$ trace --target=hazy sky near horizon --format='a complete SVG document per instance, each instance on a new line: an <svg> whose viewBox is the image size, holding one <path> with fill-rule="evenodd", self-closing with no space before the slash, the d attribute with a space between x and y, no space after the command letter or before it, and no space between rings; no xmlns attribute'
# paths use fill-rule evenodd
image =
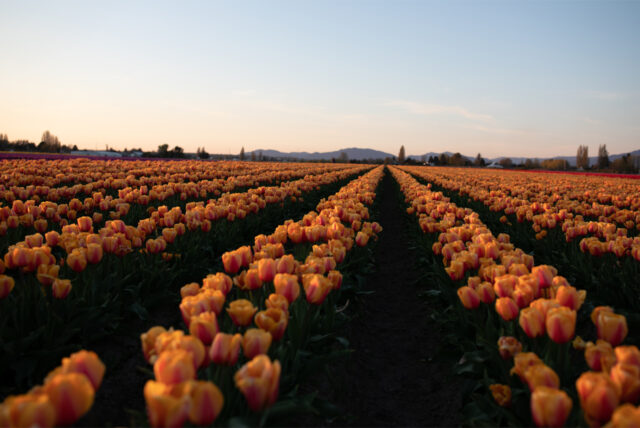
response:
<svg viewBox="0 0 640 428"><path fill-rule="evenodd" d="M64 143L92 149L141 147L151 151L163 142L192 152L203 145L209 153L237 153L241 150L325 151L351 147L373 148L396 154L402 144L408 154L448 151L469 155L542 157L575 154L579 144L588 144L592 157L600 144L606 144L610 154L640 150L640 1L379 1L375 0L305 1L0 1L0 131L13 139L36 141L48 129Z"/></svg>

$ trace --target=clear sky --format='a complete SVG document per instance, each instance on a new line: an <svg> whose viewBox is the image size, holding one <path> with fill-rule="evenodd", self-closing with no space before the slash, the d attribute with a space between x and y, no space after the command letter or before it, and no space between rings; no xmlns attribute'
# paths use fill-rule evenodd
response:
<svg viewBox="0 0 640 428"><path fill-rule="evenodd" d="M14 1L0 0L0 130L12 140L25 138L38 143L44 130L49 130L64 143L92 149L141 147L149 151L164 143L191 151L203 145L209 153L237 153L241 150L325 151L351 147L373 148L396 154L402 144L408 154L449 151L470 155L539 157L575 154L579 144L588 144L592 157L601 143L613 154L640 149L640 2L552 1L340 1Z"/></svg>

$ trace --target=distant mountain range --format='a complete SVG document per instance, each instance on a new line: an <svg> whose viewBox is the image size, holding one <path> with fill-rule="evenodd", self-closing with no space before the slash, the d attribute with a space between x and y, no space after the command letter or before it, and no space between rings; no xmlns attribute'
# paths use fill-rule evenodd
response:
<svg viewBox="0 0 640 428"><path fill-rule="evenodd" d="M270 158L285 159L315 160L322 160L339 159L344 152L348 159L357 160L376 160L388 158L392 158L397 155L376 150L359 148L346 148L340 150L328 152L282 152L275 150L256 150L252 152L247 152L246 155L250 157L253 152L257 157L261 152L262 155ZM575 166L576 162L576 156L555 156L557 157L540 158L536 158L540 161L547 159L562 159L567 161L570 165ZM429 152L422 155L411 155L407 157L417 161L424 159L428 160L432 156L438 157L441 153ZM525 161L528 157L510 157L514 164L519 164ZM627 153L608 155L611 161L621 157ZM499 157L491 159L484 158L489 163L497 162L506 157ZM590 165L595 165L597 162L597 156L589 157ZM631 152L631 156L640 156L640 149ZM474 157L466 156L462 156L472 161L476 158ZM452 156L453 152L442 152L447 155ZM528 159L535 159L531 157Z"/></svg>

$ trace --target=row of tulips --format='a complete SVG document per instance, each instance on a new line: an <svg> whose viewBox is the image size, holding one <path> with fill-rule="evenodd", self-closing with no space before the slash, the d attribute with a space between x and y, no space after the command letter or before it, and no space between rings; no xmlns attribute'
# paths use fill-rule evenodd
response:
<svg viewBox="0 0 640 428"><path fill-rule="evenodd" d="M148 309L169 293L171 285L200 277L207 270L203 260L216 257L229 248L246 239L244 235L252 231L251 235L270 226L283 208L296 212L308 204L304 199L317 200L352 175L362 172L364 167L337 170L284 183L280 186L260 187L241 194L228 194L208 204L187 204L187 211L183 213L180 208L160 207L135 227L126 225L122 220L109 221L97 232L90 217L81 217L76 224L64 226L62 233L51 231L44 235L36 234L28 236L7 253L1 266L0 290L4 298L0 300L0 335L10 351L0 357L5 363L0 373L4 389L13 383L18 390L31 385L40 371L47 369L45 362L50 361L53 355L62 355L112 333L124 316L145 317ZM36 364L27 371L18 360L27 357Z"/></svg>
<svg viewBox="0 0 640 428"><path fill-rule="evenodd" d="M333 293L341 288L342 274L335 269L354 245L363 246L382 229L378 224L368 222L369 214L366 206L372 203L382 171L380 167L349 183L329 199L318 204L316 212L310 212L299 221L288 220L269 235L256 235L253 247L245 246L221 255L225 273L210 274L200 283L189 283L182 288L180 309L188 333L155 327L140 337L146 360L154 366L155 380L149 380L144 390L149 420L152 426L180 426L187 418L192 423L200 425L210 424L226 409L226 418L246 414L246 407L256 414L272 406L278 397L281 373L289 374L314 325L323 322L318 312L324 308L325 318L335 316ZM196 398L189 388L193 383L210 392ZM294 253L303 257L310 245L312 251L301 261L295 259ZM239 403L238 391L243 395L246 405ZM198 374L208 380L195 380Z"/></svg>
<svg viewBox="0 0 640 428"><path fill-rule="evenodd" d="M487 190L482 190L477 182L473 182L473 188L477 190L476 194L463 193L460 186L454 187L452 181L444 181L435 175L432 168L408 168L412 174L432 186L432 190L440 190L454 202L471 207L482 216L488 227L496 233L504 232L510 235L511 241L527 252L536 254L538 262L555 265L571 283L581 284L596 301L602 301L614 305L627 316L636 329L640 329L640 318L636 315L640 305L640 289L636 286L637 278L640 274L640 265L637 261L640 249L640 237L626 237L627 229L621 228L612 223L596 222L585 222L577 215L565 212L562 217L566 220L558 219L556 227L541 230L537 232L531 228L532 223L524 219L521 223L515 214L505 214L511 205L501 208L501 204L485 205L489 200L484 199L474 200L476 195L481 195ZM577 222L583 223L580 227L593 236L580 240L566 240L565 231L569 232ZM509 200L516 204L521 200L509 195L492 199ZM545 207L550 215L559 215L552 205ZM437 174L453 174L456 169L446 169ZM615 235L615 239L607 241L603 240ZM535 205L531 203L522 202L523 206ZM510 172L503 171L506 178Z"/></svg>
<svg viewBox="0 0 640 428"><path fill-rule="evenodd" d="M432 191L405 172L392 168L410 206L408 212L419 216L420 226L425 233L439 234L432 246L433 253L442 257L452 284L467 283L458 288L456 293L463 306L475 314L458 314L476 324L482 319L484 325L475 325L477 337L490 342L501 334L498 344L501 358L515 362L511 370L530 391L529 406L533 422L539 426L563 426L569 417L572 407L570 383L573 379L568 361L571 351L569 345L575 335L577 312L584 304L586 293L569 285L565 278L557 275L556 269L547 265L534 266L532 258L510 244L508 235L502 234L496 238L472 210L460 208L443 197L442 193ZM640 395L640 351L634 346L619 346L628 333L625 317L614 313L610 307L601 306L594 309L591 318L597 329L598 343L585 343L579 337L574 339L574 348L583 350L591 371L579 374L575 383L585 421L592 426L599 426L609 421L620 403L636 404ZM501 361L493 361L501 370L485 374L508 384L495 383L489 386L497 403L503 406L510 406L511 387L513 383ZM580 422L576 413L572 422ZM517 319L520 331L514 326Z"/></svg>
<svg viewBox="0 0 640 428"><path fill-rule="evenodd" d="M237 189L254 187L260 184L284 183L310 175L318 175L347 168L343 166L315 165L311 166L291 165L279 169L259 167L255 167L250 174L205 180L183 181L189 177L176 177L178 181L150 186L144 184L137 187L128 186L123 188L116 186L117 194L108 194L113 188L113 183L106 183L102 180L83 185L78 184L63 197L56 193L51 193L46 189L39 189L33 186L27 190L12 189L4 193L9 206L0 206L0 236L5 235L0 241L8 241L4 247L14 241L21 239L30 231L44 233L49 230L59 230L66 225L75 222L77 218L88 215L96 225L107 219L121 219L130 224L134 224L146 216L148 212L162 205L185 207L185 201L203 201ZM14 191L26 199L15 199ZM82 192L87 196L81 202Z"/></svg>
<svg viewBox="0 0 640 428"><path fill-rule="evenodd" d="M535 174L509 171L491 172L453 168L419 168L420 174L426 179L444 188L483 203L491 211L504 213L503 222L508 222L507 215L513 215L518 222L528 221L539 239L544 238L550 229L561 228L567 242L585 237L580 244L581 250L597 256L609 252L619 257L630 256L640 262L640 237L632 237L640 228L640 185L634 180L600 177L577 178L571 175ZM526 173L526 182L522 177ZM594 187L600 191L594 192Z"/></svg>
<svg viewBox="0 0 640 428"><path fill-rule="evenodd" d="M7 397L0 405L0 426L14 428L67 426L73 424L89 411L93 404L95 395L102 382L106 367L94 352L83 350L62 359L61 365L56 368L47 375L43 384L36 386L25 394Z"/></svg>

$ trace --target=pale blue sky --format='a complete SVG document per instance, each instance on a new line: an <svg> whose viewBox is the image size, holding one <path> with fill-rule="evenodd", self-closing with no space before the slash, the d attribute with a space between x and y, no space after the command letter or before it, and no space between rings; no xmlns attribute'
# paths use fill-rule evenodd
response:
<svg viewBox="0 0 640 428"><path fill-rule="evenodd" d="M12 139L26 138L36 142L47 128L65 143L87 148L138 147L153 149L159 144L179 145L191 152L203 145L211 153L237 153L243 145L245 150L262 149L321 151L364 146L396 154L402 144L409 154L446 151L489 157L502 155L538 157L575 154L578 144L588 144L592 156L604 142L612 154L640 149L640 2L408 1L266 1L190 2L0 1L0 130Z"/></svg>

